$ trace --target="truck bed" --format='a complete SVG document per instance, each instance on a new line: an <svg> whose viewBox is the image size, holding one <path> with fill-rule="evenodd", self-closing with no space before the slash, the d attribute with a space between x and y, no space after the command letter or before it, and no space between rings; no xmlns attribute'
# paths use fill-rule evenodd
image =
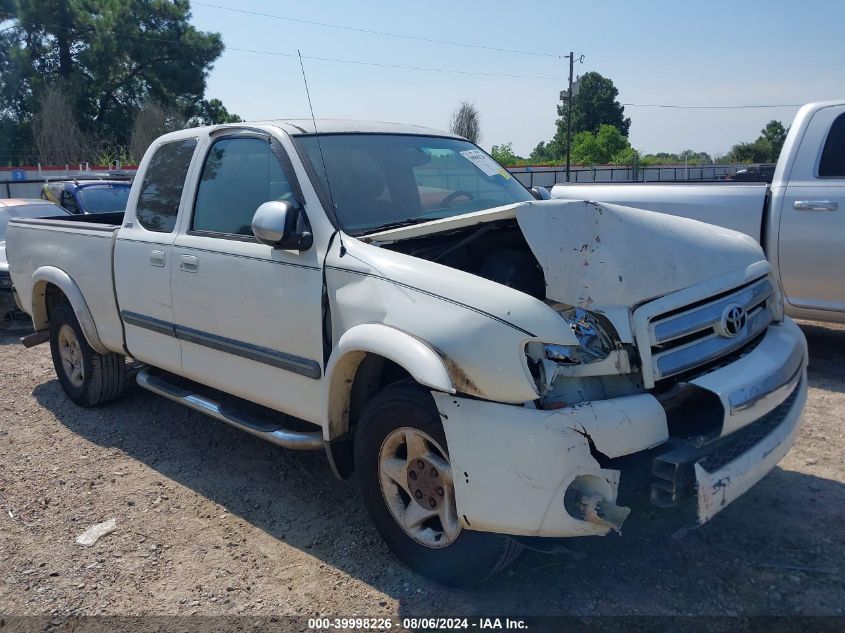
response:
<svg viewBox="0 0 845 633"><path fill-rule="evenodd" d="M122 223L123 212L70 216L59 219L52 218L36 219L16 218L9 222L6 246L12 280L21 305L27 307L43 301L47 284L44 280L46 270L56 274L66 273L78 287L93 318L100 341L110 351L121 351L123 347L123 332L114 292L113 255L116 234ZM34 320L36 330L46 325Z"/></svg>
<svg viewBox="0 0 845 633"><path fill-rule="evenodd" d="M613 183L607 184L560 184L554 186L551 193L553 198L587 200L616 204L690 218L742 232L762 243L764 212L768 186L764 183L747 184L721 183L690 184L686 183Z"/></svg>

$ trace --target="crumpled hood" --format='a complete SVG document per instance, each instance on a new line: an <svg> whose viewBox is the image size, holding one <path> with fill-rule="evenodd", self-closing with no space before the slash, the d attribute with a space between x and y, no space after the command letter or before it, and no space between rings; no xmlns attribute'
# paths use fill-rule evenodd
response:
<svg viewBox="0 0 845 633"><path fill-rule="evenodd" d="M583 201L550 200L522 205L516 209L517 221L529 245L545 272L548 299L583 308L621 306L630 307L643 302L746 267L765 258L763 251L753 239L737 232L689 219L617 205Z"/></svg>

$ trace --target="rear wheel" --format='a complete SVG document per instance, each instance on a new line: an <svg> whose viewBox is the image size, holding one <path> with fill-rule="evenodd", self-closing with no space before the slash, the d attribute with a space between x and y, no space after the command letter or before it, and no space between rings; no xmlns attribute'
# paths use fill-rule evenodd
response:
<svg viewBox="0 0 845 633"><path fill-rule="evenodd" d="M459 586L475 584L503 569L515 559L522 548L507 536L463 529L456 507L454 480L445 436L436 407L428 390L414 383L404 381L386 387L369 402L362 414L355 436L356 473L364 502L380 534L397 557L420 573L444 584Z"/></svg>
<svg viewBox="0 0 845 633"><path fill-rule="evenodd" d="M50 318L50 336L51 352L58 379L68 397L77 404L89 407L97 406L118 398L122 394L125 384L125 357L117 353L101 354L89 346L76 317L69 303L60 303L53 311Z"/></svg>

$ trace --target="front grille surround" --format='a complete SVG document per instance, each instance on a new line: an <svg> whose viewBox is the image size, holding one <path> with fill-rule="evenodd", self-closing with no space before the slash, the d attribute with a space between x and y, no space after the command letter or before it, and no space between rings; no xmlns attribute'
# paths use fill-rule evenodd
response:
<svg viewBox="0 0 845 633"><path fill-rule="evenodd" d="M688 375L698 368L718 364L719 359L739 353L747 346L753 346L775 318L773 302L777 297L771 276L763 275L717 293L710 297L663 310L651 309L651 304L647 304L635 312L635 321L639 317L642 323L637 332L637 345L641 360L644 380L647 387L653 387L657 381L683 374ZM720 332L719 324L726 308L735 304L742 306L747 313L747 323L737 335L729 337Z"/></svg>

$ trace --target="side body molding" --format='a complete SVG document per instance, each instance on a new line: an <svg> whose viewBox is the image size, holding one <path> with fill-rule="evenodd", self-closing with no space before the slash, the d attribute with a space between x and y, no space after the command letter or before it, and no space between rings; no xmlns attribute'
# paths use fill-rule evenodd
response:
<svg viewBox="0 0 845 633"><path fill-rule="evenodd" d="M43 266L35 270L32 277L32 316L34 328L39 331L48 328L48 318L46 300L46 289L48 284L52 284L58 287L68 299L89 345L98 353L106 354L110 351L102 344L93 318L82 294L78 286L66 272L56 267L50 266Z"/></svg>
<svg viewBox="0 0 845 633"><path fill-rule="evenodd" d="M350 395L354 377L359 365L368 353L376 354L396 363L408 371L417 382L435 390L452 394L456 392L444 359L429 345L408 333L386 325L374 323L364 323L351 328L342 335L330 357L325 372L327 383L324 406L324 439L331 440L345 433L348 428Z"/></svg>

